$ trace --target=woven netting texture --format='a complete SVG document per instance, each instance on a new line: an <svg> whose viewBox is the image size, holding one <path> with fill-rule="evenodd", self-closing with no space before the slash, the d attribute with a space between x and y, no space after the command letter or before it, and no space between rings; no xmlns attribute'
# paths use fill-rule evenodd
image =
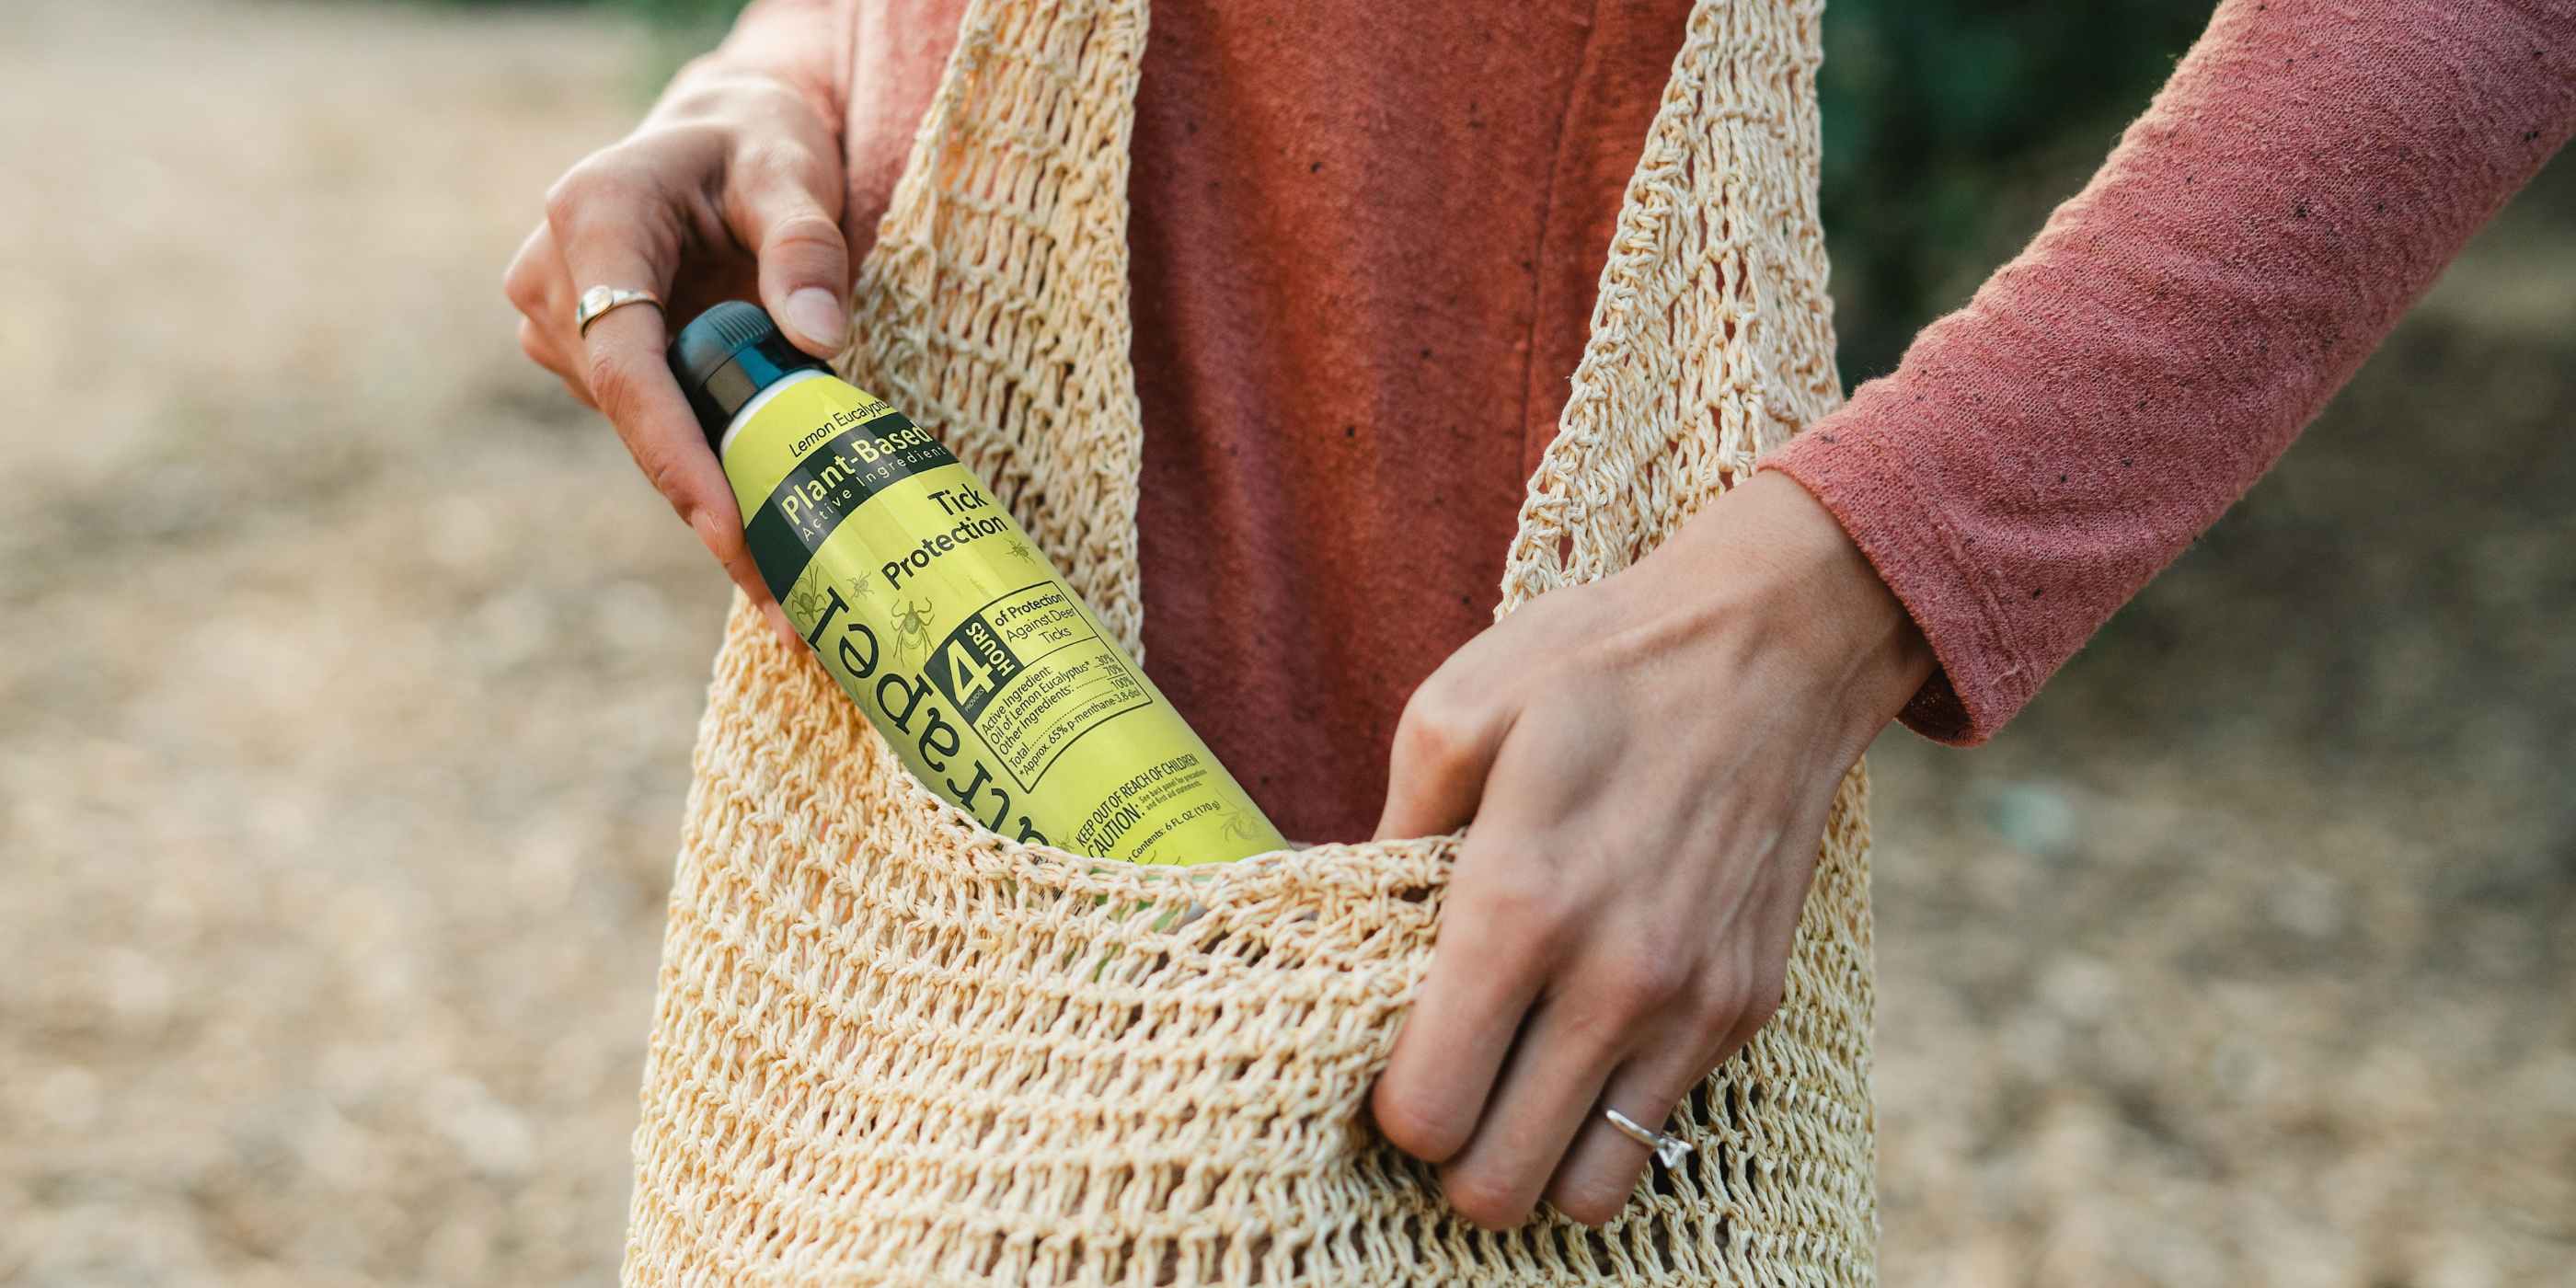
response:
<svg viewBox="0 0 2576 1288"><path fill-rule="evenodd" d="M1874 1280L1873 1128L1867 1076L1873 987L1863 772L1842 784L1777 1017L1676 1111L1695 1153L1643 1183L1620 1220L1596 1232L1547 1212L1516 1232L1481 1232L1447 1211L1433 1174L1375 1136L1363 1107L1431 953L1456 839L1325 846L1193 869L1111 864L1002 840L921 787L829 679L736 602L697 745L644 1082L625 1273L627 1283L1384 1284L1859 1284ZM857 286L849 376L937 433L994 486L1129 650L1140 648L1134 520L1141 441L1127 299L1127 151L1147 15L1144 0L977 0ZM1839 398L1816 204L1818 5L1790 0L1703 0L1631 182L1561 431L1533 479L1505 574L1503 608L1624 567Z"/></svg>

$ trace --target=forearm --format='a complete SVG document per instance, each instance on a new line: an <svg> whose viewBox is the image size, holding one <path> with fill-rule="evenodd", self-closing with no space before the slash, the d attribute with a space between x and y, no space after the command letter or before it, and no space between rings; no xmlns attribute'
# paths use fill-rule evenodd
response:
<svg viewBox="0 0 2576 1288"><path fill-rule="evenodd" d="M1977 742L1999 728L2087 638L2267 470L2469 238L2576 130L2576 5L2439 0L2337 7L2312 0L2232 0L2085 191L2057 211L2031 248L1987 283L1966 308L1926 329L1893 377L1862 386L1849 405L1764 462L1793 476L1832 511L1921 627L1944 668L1905 713L1916 729L1952 741Z"/></svg>

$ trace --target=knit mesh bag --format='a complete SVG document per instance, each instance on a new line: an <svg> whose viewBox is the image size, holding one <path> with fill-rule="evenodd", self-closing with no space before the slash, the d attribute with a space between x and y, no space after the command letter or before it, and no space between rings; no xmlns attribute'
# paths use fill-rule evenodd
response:
<svg viewBox="0 0 2576 1288"><path fill-rule="evenodd" d="M1874 1281L1875 1227L1869 1045L1873 989L1863 771L1841 785L1777 1017L1680 1105L1669 1127L1697 1147L1675 1168L1653 1172L1616 1223L1594 1232L1545 1210L1522 1230L1484 1233L1449 1213L1432 1172L1378 1139L1363 1108L1432 951L1456 839L1325 846L1193 869L1112 864L998 838L920 786L829 678L736 602L699 735L643 1088L625 1276L627 1283L1382 1284L1859 1284ZM856 346L839 365L934 431L991 483L1130 652L1142 653L1135 527L1142 434L1129 346L1126 176L1146 0L976 0L855 291ZM1817 210L1817 0L1701 0L1629 187L1562 427L1532 481L1504 577L1502 610L1626 566L1839 399Z"/></svg>

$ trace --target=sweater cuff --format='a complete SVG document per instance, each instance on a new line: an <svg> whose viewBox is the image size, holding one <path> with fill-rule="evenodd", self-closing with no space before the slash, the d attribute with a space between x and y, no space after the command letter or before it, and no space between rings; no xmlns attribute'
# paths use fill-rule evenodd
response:
<svg viewBox="0 0 2576 1288"><path fill-rule="evenodd" d="M1757 467L1785 473L1825 506L1905 608L1932 648L1939 666L1898 715L1901 722L1922 736L1950 745L1971 746L1988 741L2035 694L2045 670L2031 666L2012 645L1955 532L1925 498L1901 454L1886 443L1889 430L1882 409L1901 401L1889 379L1864 387L1851 403L1763 457Z"/></svg>

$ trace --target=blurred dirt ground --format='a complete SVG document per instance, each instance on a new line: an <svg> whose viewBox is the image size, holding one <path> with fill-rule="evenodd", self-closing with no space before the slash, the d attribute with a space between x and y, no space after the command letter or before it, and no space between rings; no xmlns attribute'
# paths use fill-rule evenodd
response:
<svg viewBox="0 0 2576 1288"><path fill-rule="evenodd" d="M654 57L640 33L596 16L140 0L14 0L0 8L0 408L0 938L0 1281L35 1285L600 1283L621 1242L635 1092L688 754L725 588L610 438L516 355L496 278L548 180L632 119ZM2304 1284L2444 1288L2576 1281L2576 506L2576 195L2561 168L2486 237L2276 476L2099 641L2005 739L1965 754L1891 735L1879 749L1880 1095L1886 1280L1892 1284Z"/></svg>

